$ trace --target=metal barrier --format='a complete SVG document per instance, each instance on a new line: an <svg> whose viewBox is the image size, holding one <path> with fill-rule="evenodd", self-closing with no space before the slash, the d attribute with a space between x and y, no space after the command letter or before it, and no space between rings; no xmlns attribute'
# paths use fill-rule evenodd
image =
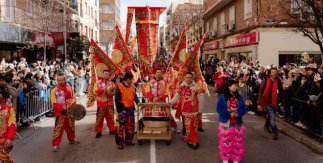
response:
<svg viewBox="0 0 323 163"><path fill-rule="evenodd" d="M27 120L32 122L37 118L44 115L45 114L50 111L53 110L52 106L50 102L50 89L45 89L47 90L38 90L30 92L29 97L27 100L27 105L25 109L20 111L21 112L20 115L21 115L19 120L22 119Z"/></svg>
<svg viewBox="0 0 323 163"><path fill-rule="evenodd" d="M296 113L297 120L304 124L306 126L306 130L304 131L307 131L315 133L320 133L322 129L320 125L320 122L322 122L323 114L319 111L322 106L319 106L311 104L304 100L295 98L291 98L292 102L292 110L293 108L295 115Z"/></svg>

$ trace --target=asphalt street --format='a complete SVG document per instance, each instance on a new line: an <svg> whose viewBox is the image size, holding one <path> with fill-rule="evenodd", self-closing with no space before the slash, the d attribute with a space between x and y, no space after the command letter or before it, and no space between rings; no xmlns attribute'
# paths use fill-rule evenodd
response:
<svg viewBox="0 0 323 163"><path fill-rule="evenodd" d="M59 162L66 163L126 163L200 163L216 163L221 162L219 155L217 133L218 124L216 110L216 98L214 94L208 97L205 104L203 119L203 125L206 132L199 132L200 149L194 150L188 147L180 135L174 134L171 144L167 145L165 141L145 141L140 147L137 143L135 146L126 146L124 150L118 150L116 145L114 136L108 134L106 127L102 137L96 140L94 128L96 112L94 108L89 108L86 116L83 120L76 122L76 134L77 140L81 142L79 145L69 145L65 133L62 140L60 151L56 153L52 152L51 142L54 120L53 118L45 118L34 133L16 143L12 154L16 163L55 163ZM253 115L246 115L244 118L246 128L245 151L244 163L284 163L288 162L299 163L323 163L323 156L314 152L310 149L289 137L279 133L279 141L273 141L271 135L265 132L263 128L264 118ZM86 100L85 96L78 98L79 103L85 104ZM181 122L178 122L179 128L182 128Z"/></svg>

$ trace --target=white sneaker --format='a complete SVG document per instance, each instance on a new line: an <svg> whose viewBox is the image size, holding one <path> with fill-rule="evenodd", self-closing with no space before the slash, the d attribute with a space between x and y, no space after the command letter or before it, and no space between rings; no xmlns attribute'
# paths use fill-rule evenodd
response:
<svg viewBox="0 0 323 163"><path fill-rule="evenodd" d="M59 151L59 147L58 146L54 146L53 149L54 152L58 152Z"/></svg>
<svg viewBox="0 0 323 163"><path fill-rule="evenodd" d="M255 113L251 111L248 111L248 114L253 115L255 115Z"/></svg>
<svg viewBox="0 0 323 163"><path fill-rule="evenodd" d="M300 122L296 122L298 123L294 123L294 125L298 126L305 129L307 128L305 125Z"/></svg>

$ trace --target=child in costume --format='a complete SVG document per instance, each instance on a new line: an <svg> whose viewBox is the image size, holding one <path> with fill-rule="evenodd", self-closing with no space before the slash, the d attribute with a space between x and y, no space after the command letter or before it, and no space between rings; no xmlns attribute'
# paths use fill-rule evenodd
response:
<svg viewBox="0 0 323 163"><path fill-rule="evenodd" d="M223 161L223 163L228 163L230 159L233 163L238 163L242 161L244 153L244 133L245 129L243 125L242 117L246 112L246 106L243 98L239 94L237 90L237 81L229 79L224 87L223 94L220 95L217 105L217 111L219 114L219 122L218 135L219 141L220 157Z"/></svg>

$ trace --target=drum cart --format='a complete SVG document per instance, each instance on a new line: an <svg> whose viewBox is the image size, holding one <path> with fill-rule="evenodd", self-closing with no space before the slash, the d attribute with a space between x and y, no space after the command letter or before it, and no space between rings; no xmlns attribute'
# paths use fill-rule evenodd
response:
<svg viewBox="0 0 323 163"><path fill-rule="evenodd" d="M140 146L143 142L145 140L166 140L167 145L170 145L172 139L171 122L171 112L170 105L169 105L165 103L153 103L149 102L151 103L142 103L138 104L138 114L137 114L139 130L138 128L137 133L137 140ZM140 120L139 116L141 116Z"/></svg>

